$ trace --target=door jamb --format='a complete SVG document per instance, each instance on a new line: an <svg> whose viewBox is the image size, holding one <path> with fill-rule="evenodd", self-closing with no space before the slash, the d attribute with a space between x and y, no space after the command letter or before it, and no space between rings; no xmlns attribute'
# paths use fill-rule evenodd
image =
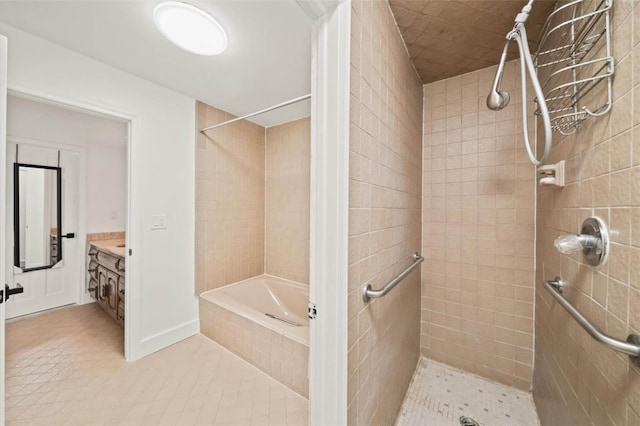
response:
<svg viewBox="0 0 640 426"><path fill-rule="evenodd" d="M324 14L314 19L312 41L311 174L310 277L310 311L314 311L315 317L310 322L310 402L309 419L310 425L347 424L348 342L348 250L350 83L350 46L351 0L297 0L316 4L312 9Z"/></svg>
<svg viewBox="0 0 640 426"><path fill-rule="evenodd" d="M8 38L0 34L0 143L0 181L5 181L6 171L6 129L7 115L6 111L7 107L7 68L8 62L7 58L8 42ZM0 425L5 425L5 331L4 304L0 308L0 371ZM0 284L4 289L5 281L6 268L5 261L5 243L0 243ZM6 193L4 185L0 185L0 212L3 215L6 210ZM4 218L0 219L0 242L6 240L6 229Z"/></svg>

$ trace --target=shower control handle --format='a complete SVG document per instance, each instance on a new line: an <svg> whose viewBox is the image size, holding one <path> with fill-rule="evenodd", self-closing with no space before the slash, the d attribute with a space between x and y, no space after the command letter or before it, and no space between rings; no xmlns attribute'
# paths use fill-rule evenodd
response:
<svg viewBox="0 0 640 426"><path fill-rule="evenodd" d="M608 229L603 220L594 216L586 219L583 223L579 234L565 234L558 237L554 240L554 244L557 250L563 254L573 254L582 252L587 263L592 266L598 266L605 262L609 251L609 236Z"/></svg>

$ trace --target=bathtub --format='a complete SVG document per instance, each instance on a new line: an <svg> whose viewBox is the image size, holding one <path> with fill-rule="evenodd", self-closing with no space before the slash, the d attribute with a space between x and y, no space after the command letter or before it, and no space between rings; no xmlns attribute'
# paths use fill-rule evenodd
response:
<svg viewBox="0 0 640 426"><path fill-rule="evenodd" d="M309 294L308 286L268 275L262 275L200 294L200 314L201 332L205 335L236 354L303 396L308 397L308 386L307 371L309 347L309 322L307 311Z"/></svg>

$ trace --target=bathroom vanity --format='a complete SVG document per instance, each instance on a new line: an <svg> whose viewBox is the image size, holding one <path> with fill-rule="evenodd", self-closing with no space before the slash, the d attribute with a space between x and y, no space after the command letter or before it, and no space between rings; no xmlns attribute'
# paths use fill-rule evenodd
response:
<svg viewBox="0 0 640 426"><path fill-rule="evenodd" d="M88 291L97 302L115 321L124 327L125 309L125 247L124 238L88 241Z"/></svg>

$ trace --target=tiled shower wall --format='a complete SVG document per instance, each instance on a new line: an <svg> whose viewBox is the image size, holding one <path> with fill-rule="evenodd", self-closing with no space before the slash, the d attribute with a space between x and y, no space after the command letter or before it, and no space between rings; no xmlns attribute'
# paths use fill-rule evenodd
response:
<svg viewBox="0 0 640 426"><path fill-rule="evenodd" d="M196 162L196 294L264 273L265 163L265 128L244 120L235 123L210 130L204 135L197 131ZM232 115L198 101L196 127L200 128L234 118Z"/></svg>
<svg viewBox="0 0 640 426"><path fill-rule="evenodd" d="M310 118L303 119L269 128L266 131L266 188L265 273L302 283L309 284L310 188Z"/></svg>
<svg viewBox="0 0 640 426"><path fill-rule="evenodd" d="M406 51L387 2L352 1L351 55L349 248L348 353L348 424L393 424L414 371L419 356L420 296L420 273L414 272L385 297L365 305L362 300L362 286L370 282L374 288L382 286L411 263L411 254L420 250L421 218L421 150L422 106L421 83Z"/></svg>
<svg viewBox="0 0 640 426"><path fill-rule="evenodd" d="M266 129L246 120L210 130L204 136L197 131L196 172L196 294L265 273L308 284L309 264L310 118L305 118ZM201 102L197 102L197 129L235 118L235 116Z"/></svg>
<svg viewBox="0 0 640 426"><path fill-rule="evenodd" d="M516 63L511 62L506 65L502 86L511 96L510 106L498 112L488 110L485 103L496 68L492 67L430 84L424 85L423 250L425 261L422 270L422 312L421 353L427 357L527 391L531 384L533 360L534 236L534 168L527 158L521 135L521 94Z"/></svg>
<svg viewBox="0 0 640 426"><path fill-rule="evenodd" d="M628 357L617 353L596 342L555 302L542 285L543 281L562 274L571 287L564 293L580 310L600 328L619 339L625 339L629 333L640 333L640 126L640 5L626 0L616 0L614 4L612 43L616 66L613 94L613 109L608 115L591 119L572 136L563 137L556 132L550 162L566 161L566 187L561 189L543 188L538 192L535 362L534 375L534 396L542 425L578 424L583 425L640 425L640 369L629 362ZM582 254L563 256L553 247L553 240L561 234L579 232L582 221L595 213L609 224L612 241L610 256L606 264L595 269L585 264Z"/></svg>

